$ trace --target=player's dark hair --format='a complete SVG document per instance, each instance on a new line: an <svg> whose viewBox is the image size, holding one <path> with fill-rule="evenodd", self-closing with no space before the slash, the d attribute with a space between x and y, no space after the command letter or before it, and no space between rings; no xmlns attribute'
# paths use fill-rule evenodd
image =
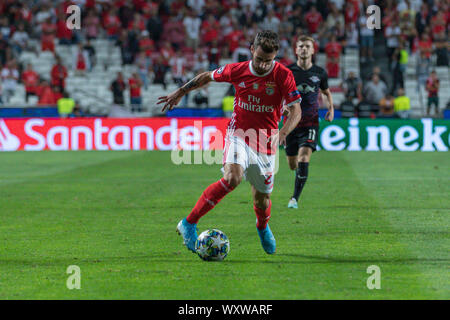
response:
<svg viewBox="0 0 450 320"><path fill-rule="evenodd" d="M256 34L253 44L255 51L257 47L261 47L264 52L267 53L271 53L275 51L278 51L280 46L278 34L272 31L268 30L264 30Z"/></svg>

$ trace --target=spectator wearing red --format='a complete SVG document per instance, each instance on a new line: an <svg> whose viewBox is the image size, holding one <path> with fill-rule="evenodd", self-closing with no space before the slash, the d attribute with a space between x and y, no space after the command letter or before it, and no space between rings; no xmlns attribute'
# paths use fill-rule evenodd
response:
<svg viewBox="0 0 450 320"><path fill-rule="evenodd" d="M37 96L37 91L39 84L39 76L36 71L34 71L30 62L27 66L26 70L22 73L22 81L25 87L26 97L26 102L28 103L29 96Z"/></svg>
<svg viewBox="0 0 450 320"><path fill-rule="evenodd" d="M143 16L146 21L154 15L153 13L158 11L158 4L154 2L144 2L142 9Z"/></svg>
<svg viewBox="0 0 450 320"><path fill-rule="evenodd" d="M213 40L214 39L218 39L219 35L220 25L213 15L209 14L205 20L203 22L201 26L201 39L203 44L209 46ZM236 48L238 46L239 36L237 40L237 44ZM236 31L236 29L232 32L230 33L232 33Z"/></svg>
<svg viewBox="0 0 450 320"><path fill-rule="evenodd" d="M85 0L85 4L84 7L86 10L95 9L96 1L97 0Z"/></svg>
<svg viewBox="0 0 450 320"><path fill-rule="evenodd" d="M228 43L229 52L230 56L240 45L241 38L245 38L245 36L237 24L238 23L233 23L233 31L232 31L225 37L224 42Z"/></svg>
<svg viewBox="0 0 450 320"><path fill-rule="evenodd" d="M48 50L49 51L54 52L55 49L54 42L57 29L56 25L52 22L51 18L49 18L44 22L42 23L41 28L42 32L41 39L41 50L44 51Z"/></svg>
<svg viewBox="0 0 450 320"><path fill-rule="evenodd" d="M238 2L235 0L222 0L222 8L227 12L233 9L233 10L237 10L239 6ZM197 10L198 14L200 11L201 10ZM191 1L195 3L197 1ZM188 0L188 2L192 2L190 1ZM200 3L202 2L200 1L199 1Z"/></svg>
<svg viewBox="0 0 450 320"><path fill-rule="evenodd" d="M68 74L66 67L62 64L61 58L58 56L56 56L56 62L51 71L51 82L52 86L59 86L62 92L65 88L65 79L67 78Z"/></svg>
<svg viewBox="0 0 450 320"><path fill-rule="evenodd" d="M151 55L155 50L154 42L150 37L149 33L147 30L143 30L141 33L139 41L139 49L140 51L144 51L147 58L151 56Z"/></svg>
<svg viewBox="0 0 450 320"><path fill-rule="evenodd" d="M424 32L421 37L421 38L418 43L419 53L424 52L426 56L426 58L430 58L432 53L433 47L432 49L433 44L431 39L428 33Z"/></svg>
<svg viewBox="0 0 450 320"><path fill-rule="evenodd" d="M134 13L134 17L132 21L129 22L128 29L131 30L137 30L140 32L144 31L146 28L145 21L141 14L137 13Z"/></svg>
<svg viewBox="0 0 450 320"><path fill-rule="evenodd" d="M130 101L131 107L133 112L137 111L138 112L142 111L142 103L141 92L142 82L137 73L135 72L134 72L128 82L129 82Z"/></svg>
<svg viewBox="0 0 450 320"><path fill-rule="evenodd" d="M339 58L342 51L342 46L337 40L335 35L332 35L329 42L326 44L325 48L325 52L327 56L327 58Z"/></svg>
<svg viewBox="0 0 450 320"><path fill-rule="evenodd" d="M340 43L336 40L336 36L332 35L330 40L325 47L325 52L327 57L327 61L326 65L328 76L331 78L335 78L339 77L339 60L342 49L342 47Z"/></svg>
<svg viewBox="0 0 450 320"><path fill-rule="evenodd" d="M75 70L76 74L84 76L87 70L90 70L90 61L88 52L84 48L82 43L79 43L78 46L77 50L74 54L73 59L74 72Z"/></svg>
<svg viewBox="0 0 450 320"><path fill-rule="evenodd" d="M183 0L175 0L171 2L170 7L170 12L177 14L183 9L185 5L185 1Z"/></svg>
<svg viewBox="0 0 450 320"><path fill-rule="evenodd" d="M309 34L316 34L318 31L323 21L322 15L317 10L315 6L312 6L310 10L305 14L305 18L307 25Z"/></svg>
<svg viewBox="0 0 450 320"><path fill-rule="evenodd" d="M63 12L58 14L57 29L56 36L59 40L59 44L64 45L71 45L72 43L73 31L67 27L66 16Z"/></svg>
<svg viewBox="0 0 450 320"><path fill-rule="evenodd" d="M27 24L31 24L33 16L32 11L26 3L22 3L22 5L19 12L19 16L17 20L21 20L27 23Z"/></svg>
<svg viewBox="0 0 450 320"><path fill-rule="evenodd" d="M435 35L445 32L448 21L446 21L447 17L445 12L439 11L431 20L431 24L432 34Z"/></svg>
<svg viewBox="0 0 450 320"><path fill-rule="evenodd" d="M142 11L145 5L147 0L132 0L132 2L136 11Z"/></svg>
<svg viewBox="0 0 450 320"><path fill-rule="evenodd" d="M67 8L70 6L76 4L73 1L69 0L64 0L57 9L58 13L66 14L67 12Z"/></svg>
<svg viewBox="0 0 450 320"><path fill-rule="evenodd" d="M356 23L360 15L359 12L359 5L358 0L349 0L351 1L346 1L344 7L345 19L345 23L347 24Z"/></svg>
<svg viewBox="0 0 450 320"><path fill-rule="evenodd" d="M103 20L103 24L107 35L110 40L116 40L118 39L119 31L121 27L121 23L119 18L117 14L117 9L113 7L111 7L108 12L104 15Z"/></svg>
<svg viewBox="0 0 450 320"><path fill-rule="evenodd" d="M54 93L50 85L47 81L42 81L42 82L39 88L38 95L39 98L38 103L40 105L55 105L56 101Z"/></svg>
<svg viewBox="0 0 450 320"><path fill-rule="evenodd" d="M382 24L384 28L384 34L386 34L386 30L385 29L392 24L392 22L394 19L395 12L390 12L388 10L382 20Z"/></svg>

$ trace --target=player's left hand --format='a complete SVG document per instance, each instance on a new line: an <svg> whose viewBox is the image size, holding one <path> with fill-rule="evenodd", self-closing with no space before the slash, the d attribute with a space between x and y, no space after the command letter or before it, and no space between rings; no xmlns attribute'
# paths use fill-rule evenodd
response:
<svg viewBox="0 0 450 320"><path fill-rule="evenodd" d="M325 116L325 120L329 122L333 121L334 117L334 108L330 108L326 114Z"/></svg>
<svg viewBox="0 0 450 320"><path fill-rule="evenodd" d="M286 143L286 135L280 132L277 133L269 137L268 142L269 142L272 149L273 149L279 146L279 145L283 145L283 147Z"/></svg>
<svg viewBox="0 0 450 320"><path fill-rule="evenodd" d="M181 89L177 89L176 91L166 96L159 97L158 100L157 104L165 103L162 109L162 113L163 112L168 108L168 110L172 110L180 101L184 94L182 90Z"/></svg>

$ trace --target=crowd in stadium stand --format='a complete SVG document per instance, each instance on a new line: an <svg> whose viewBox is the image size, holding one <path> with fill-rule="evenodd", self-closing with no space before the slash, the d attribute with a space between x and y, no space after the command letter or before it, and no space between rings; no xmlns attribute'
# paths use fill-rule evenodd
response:
<svg viewBox="0 0 450 320"><path fill-rule="evenodd" d="M409 55L417 53L419 57L417 68L418 84L429 92L432 102L436 103L439 79L431 75L431 56L435 54L437 66L448 65L448 45L447 40L450 13L447 1L427 0L360 0L177 0L168 1L122 0L70 0L56 1L34 0L1 0L0 5L0 50L1 78L0 101L7 104L19 81L26 86L26 96L37 95L41 104L55 104L59 98L66 95L64 82L68 75L67 65L71 66L76 74L82 75L91 71L95 65L96 53L91 41L100 38L107 38L120 48L123 64L135 65L137 72L129 79L124 79L120 73L110 86L115 103L123 103L123 91L129 87L132 102L138 112L142 103L140 91L152 83L160 84L166 89L166 73L170 74L173 81L180 85L185 82L188 71L197 72L216 69L222 57L243 62L251 57L249 46L258 30L270 29L279 33L281 44L278 58L280 62L287 65L296 60L293 51L296 38L303 33L311 35L317 40L315 49L326 54L326 69L330 78L341 78L346 97L360 101L365 100L378 105L382 100L384 105L381 110L387 116L396 111L395 103L391 101L404 86L405 70ZM375 30L365 28L368 17L365 9L372 4L380 5L383 9L382 24L393 81L390 89L384 79L376 74L370 75L370 79L360 79L353 73L343 76L340 67L340 58L348 47L360 47L362 63L374 61L373 51ZM18 57L24 50L38 53L47 50L55 53L55 44L78 46L72 62L63 61L55 54L55 63L50 75L36 75L31 65L23 66L18 63ZM73 4L80 6L82 14L82 30L70 30L67 26L67 8ZM31 39L39 39L39 46L33 46Z"/></svg>

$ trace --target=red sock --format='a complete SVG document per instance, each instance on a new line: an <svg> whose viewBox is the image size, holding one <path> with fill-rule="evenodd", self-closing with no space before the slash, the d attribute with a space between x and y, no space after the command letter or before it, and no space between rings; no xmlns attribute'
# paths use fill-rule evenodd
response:
<svg viewBox="0 0 450 320"><path fill-rule="evenodd" d="M201 195L192 211L186 219L188 223L197 223L200 218L208 212L227 194L233 190L224 178L212 184L205 189L202 195Z"/></svg>
<svg viewBox="0 0 450 320"><path fill-rule="evenodd" d="M262 209L255 206L254 205L254 210L257 217L257 225L256 223L257 229L261 230L265 229L270 218L271 214L271 200L269 200L269 205L266 209Z"/></svg>

